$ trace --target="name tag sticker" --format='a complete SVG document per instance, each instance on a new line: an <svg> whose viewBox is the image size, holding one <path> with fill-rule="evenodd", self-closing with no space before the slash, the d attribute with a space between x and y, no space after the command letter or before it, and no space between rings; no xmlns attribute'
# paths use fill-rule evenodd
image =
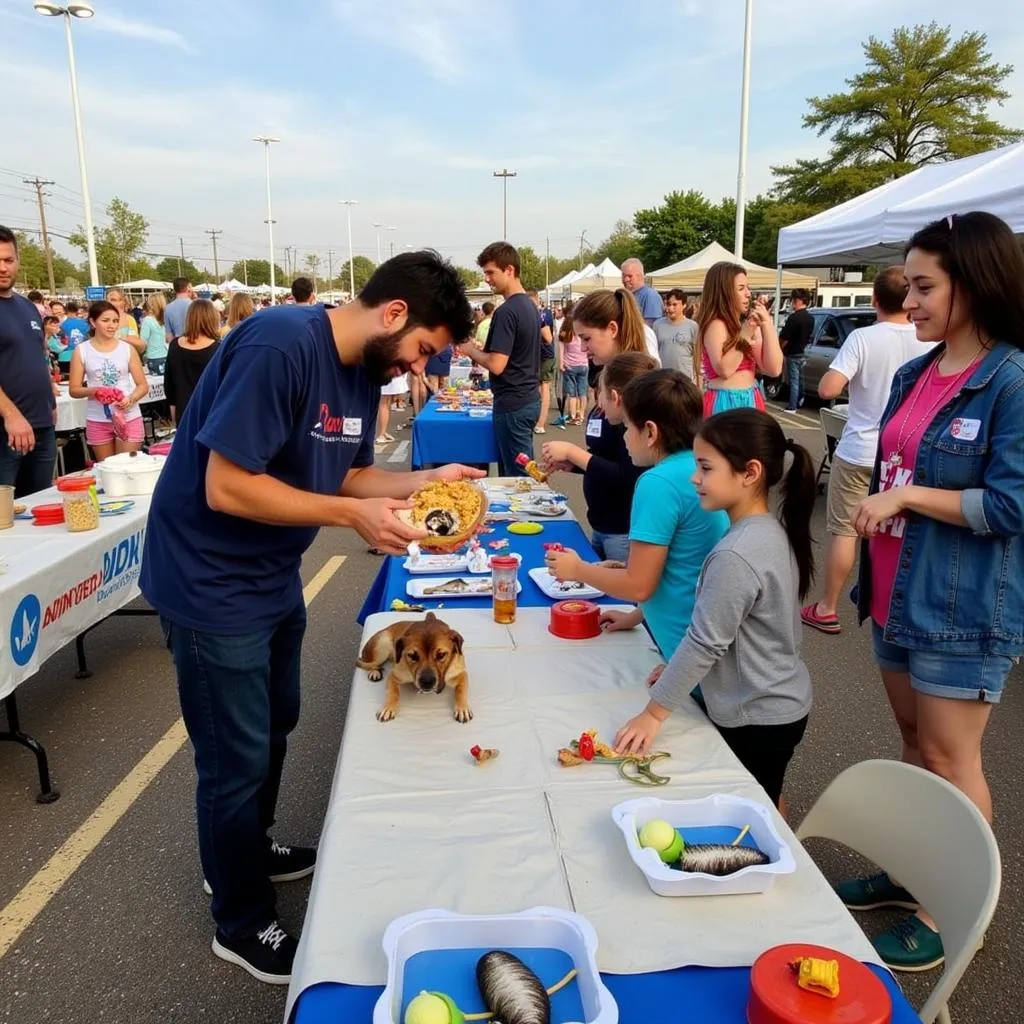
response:
<svg viewBox="0 0 1024 1024"><path fill-rule="evenodd" d="M975 440L979 434L981 422L979 419L965 418L958 417L953 420L950 429L951 436L955 439L968 441Z"/></svg>
<svg viewBox="0 0 1024 1024"><path fill-rule="evenodd" d="M586 432L586 437L596 438L600 438L602 434L604 420L600 418L593 418L587 421Z"/></svg>
<svg viewBox="0 0 1024 1024"><path fill-rule="evenodd" d="M346 417L343 421L343 436L360 436L362 433L362 422L361 418L350 418Z"/></svg>

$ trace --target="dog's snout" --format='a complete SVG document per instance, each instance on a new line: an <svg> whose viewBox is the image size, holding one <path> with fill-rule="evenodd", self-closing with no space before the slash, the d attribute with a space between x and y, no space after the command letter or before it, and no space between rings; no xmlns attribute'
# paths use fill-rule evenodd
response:
<svg viewBox="0 0 1024 1024"><path fill-rule="evenodd" d="M426 691L433 690L437 682L437 677L435 672L430 669L424 669L419 675L417 679L417 685L421 690Z"/></svg>

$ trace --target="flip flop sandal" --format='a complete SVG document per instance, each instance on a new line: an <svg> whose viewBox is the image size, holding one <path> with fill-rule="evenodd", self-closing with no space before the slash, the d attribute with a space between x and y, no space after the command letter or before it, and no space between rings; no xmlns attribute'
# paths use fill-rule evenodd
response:
<svg viewBox="0 0 1024 1024"><path fill-rule="evenodd" d="M812 603L802 608L800 615L803 623L828 635L836 635L841 633L841 626L837 615L826 616L820 615L817 611L817 603Z"/></svg>

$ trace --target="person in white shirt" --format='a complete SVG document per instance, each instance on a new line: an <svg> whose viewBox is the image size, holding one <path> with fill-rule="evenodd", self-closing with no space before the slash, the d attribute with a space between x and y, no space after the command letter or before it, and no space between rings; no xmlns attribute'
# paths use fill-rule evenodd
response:
<svg viewBox="0 0 1024 1024"><path fill-rule="evenodd" d="M915 329L902 308L907 289L903 266L892 266L880 272L873 284L873 305L877 314L877 323L852 331L819 384L819 396L827 401L838 398L849 385L849 419L835 450L830 469L827 505L827 527L830 537L822 599L801 609L803 623L832 636L842 632L836 609L840 593L856 562L857 536L851 522L852 513L868 493L878 445L878 426L889 396L894 375L902 365L932 349L933 343L917 342Z"/></svg>

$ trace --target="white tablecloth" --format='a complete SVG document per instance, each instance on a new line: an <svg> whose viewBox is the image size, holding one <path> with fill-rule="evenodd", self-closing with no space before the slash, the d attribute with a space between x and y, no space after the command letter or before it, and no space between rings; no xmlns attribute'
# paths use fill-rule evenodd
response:
<svg viewBox="0 0 1024 1024"><path fill-rule="evenodd" d="M487 610L444 610L442 618L464 635L474 718L468 726L453 722L450 694L422 696L404 691L397 720L381 725L374 718L385 688L356 671L342 746L320 845L317 867L289 992L288 1010L302 991L316 983L384 984L386 967L379 941L387 924L398 915L435 906L466 913L512 912L543 904L578 910L594 924L599 935L598 967L611 973L646 973L688 965L749 966L764 949L785 942L814 940L862 960L878 962L871 945L779 816L775 824L793 850L798 869L763 895L672 899L655 896L631 861L609 812L620 801L651 793L666 799L689 799L723 791L769 802L696 706L671 716L656 744L673 755L656 769L673 781L655 792L623 782L613 766L560 767L555 752L585 729L596 728L605 740L645 703L644 678L660 659L646 632L611 633L581 644L559 640L547 632L548 609L526 608L508 629L495 624ZM483 766L474 765L467 751L474 744L501 749L499 758ZM404 616L385 612L369 617L363 637Z"/></svg>
<svg viewBox="0 0 1024 1024"><path fill-rule="evenodd" d="M97 530L71 534L64 524L37 528L31 521L16 520L13 529L0 531L0 557L7 568L0 575L0 699L10 694L21 682L35 674L46 659L89 627L139 596L138 582L150 497L137 495L134 508L121 515L102 519ZM55 488L17 500L29 507L63 500Z"/></svg>
<svg viewBox="0 0 1024 1024"><path fill-rule="evenodd" d="M56 400L57 418L55 426L58 432L65 432L85 429L86 417L87 399L72 399L67 385L61 385L60 394ZM147 374L146 378L149 385L149 393L141 400L140 405L163 401L165 397L163 376Z"/></svg>

